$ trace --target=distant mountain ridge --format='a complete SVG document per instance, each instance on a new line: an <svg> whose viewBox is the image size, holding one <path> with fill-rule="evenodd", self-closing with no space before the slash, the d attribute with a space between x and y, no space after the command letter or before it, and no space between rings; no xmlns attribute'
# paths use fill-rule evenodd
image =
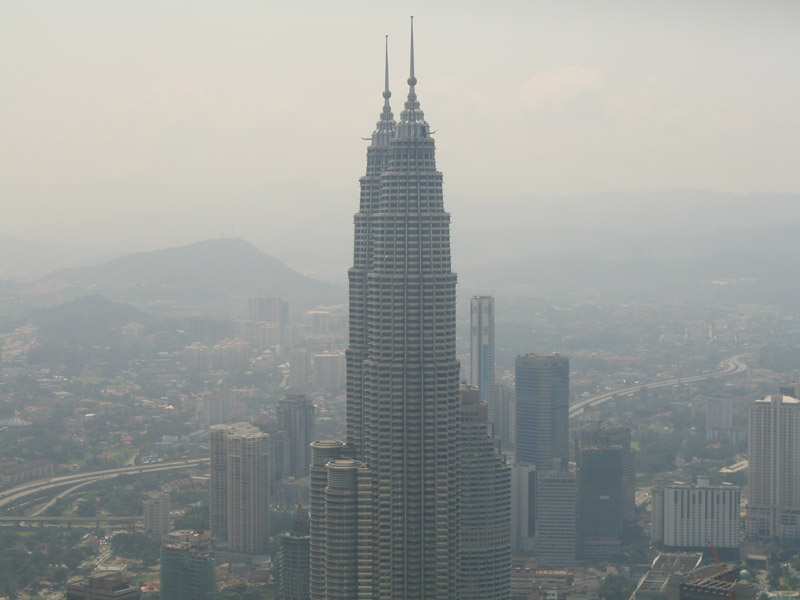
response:
<svg viewBox="0 0 800 600"><path fill-rule="evenodd" d="M158 300L185 302L214 302L242 296L271 295L289 298L329 294L334 288L330 284L309 278L295 271L279 260L262 252L249 242L235 237L202 241L185 246L131 254L112 260L101 265L57 270L42 278L39 283L76 287L131 302L142 302Z"/></svg>

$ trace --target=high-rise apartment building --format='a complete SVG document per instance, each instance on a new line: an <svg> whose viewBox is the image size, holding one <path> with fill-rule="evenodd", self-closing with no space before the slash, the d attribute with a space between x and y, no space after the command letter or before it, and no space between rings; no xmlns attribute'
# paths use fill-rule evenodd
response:
<svg viewBox="0 0 800 600"><path fill-rule="evenodd" d="M434 141L417 98L412 34L409 94L397 125L390 109L387 71L384 108L367 153L367 170L361 181L360 209L355 218L354 263L350 270L349 345L347 352L347 455L359 463L358 485L368 482L369 508L359 512L358 592L361 597L389 599L405 598L445 600L459 598L459 456L458 452L459 366L455 351L456 275L451 271L449 216L444 210L441 173L436 170ZM325 582L327 595L343 588L339 583ZM312 542L312 586L315 558Z"/></svg>
<svg viewBox="0 0 800 600"><path fill-rule="evenodd" d="M149 495L143 502L143 513L145 529L151 533L159 535L168 532L170 528L170 494L162 492L156 492Z"/></svg>
<svg viewBox="0 0 800 600"><path fill-rule="evenodd" d="M499 440L489 435L488 407L480 398L480 390L475 387L461 386L462 401L460 434L461 468L461 599L466 600L508 600L511 596L511 473L503 455L499 451Z"/></svg>
<svg viewBox="0 0 800 600"><path fill-rule="evenodd" d="M536 465L538 470L550 469L555 459L560 459L563 466L568 463L569 374L569 359L555 354L529 354L517 357L515 365L516 391L516 432L515 455L517 464L529 464Z"/></svg>
<svg viewBox="0 0 800 600"><path fill-rule="evenodd" d="M748 457L748 485L749 493L746 517L746 528L748 536L785 539L797 539L800 535L800 447L800 400L791 397L778 394L757 401L751 406L749 414Z"/></svg>
<svg viewBox="0 0 800 600"><path fill-rule="evenodd" d="M308 475L311 461L311 444L314 439L314 406L311 400L301 393L289 392L278 404L277 410L279 430L287 432L289 444L289 471L285 475L301 478Z"/></svg>
<svg viewBox="0 0 800 600"><path fill-rule="evenodd" d="M480 400L486 403L489 408L489 419L494 422L497 420L497 390L495 386L495 322L494 297L487 295L480 295L471 297L470 306L470 385L477 387L480 391Z"/></svg>
<svg viewBox="0 0 800 600"><path fill-rule="evenodd" d="M696 485L689 483L656 481L652 489L652 539L672 549L705 549L709 541L722 552L738 554L740 543L740 512L741 490L738 486L727 484L711 487L709 477L698 477Z"/></svg>
<svg viewBox="0 0 800 600"><path fill-rule="evenodd" d="M733 426L733 399L730 397L705 397L706 409L706 440L711 441L724 440L732 443L736 441Z"/></svg>
<svg viewBox="0 0 800 600"><path fill-rule="evenodd" d="M211 528L219 543L226 543L229 551L248 554L260 554L266 551L269 541L270 455L270 436L251 425L242 423L231 426L214 426L210 432L210 520Z"/></svg>
<svg viewBox="0 0 800 600"><path fill-rule="evenodd" d="M216 569L214 553L211 543L211 536L209 532L198 532L187 530L181 530L165 534L162 539L160 566L160 582L161 598L168 600L216 600Z"/></svg>

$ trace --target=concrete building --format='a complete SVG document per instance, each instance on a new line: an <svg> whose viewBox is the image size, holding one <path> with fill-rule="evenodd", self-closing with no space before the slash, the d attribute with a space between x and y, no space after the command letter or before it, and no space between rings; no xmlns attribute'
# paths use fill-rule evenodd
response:
<svg viewBox="0 0 800 600"><path fill-rule="evenodd" d="M748 457L748 483L749 495L746 516L746 528L748 536L791 540L800 537L800 445L800 399L778 394L757 401L751 406L749 414Z"/></svg>
<svg viewBox="0 0 800 600"><path fill-rule="evenodd" d="M517 357L515 365L516 393L516 431L515 456L517 464L535 464L539 470L550 469L554 459L559 459L564 466L569 462L568 448L569 384L569 359L555 354L543 355L530 354Z"/></svg>
<svg viewBox="0 0 800 600"><path fill-rule="evenodd" d="M730 443L735 443L738 438L733 423L733 399L729 397L705 397L706 411L706 437L707 441L724 441Z"/></svg>
<svg viewBox="0 0 800 600"><path fill-rule="evenodd" d="M275 323L284 326L288 324L289 311L289 307L287 302L279 298L273 297L253 297L248 299L249 320L270 323Z"/></svg>
<svg viewBox="0 0 800 600"><path fill-rule="evenodd" d="M312 335L316 337L325 337L329 335L330 329L330 312L326 311L320 311L316 310L306 312L310 326Z"/></svg>
<svg viewBox="0 0 800 600"><path fill-rule="evenodd" d="M494 423L494 430L495 436L502 440L504 447L514 447L515 442L516 424L516 394L514 389L510 386L500 383L495 384L496 410L496 417Z"/></svg>
<svg viewBox="0 0 800 600"><path fill-rule="evenodd" d="M198 532L187 530L181 530L165 534L162 539L160 566L160 583L161 597L165 600L216 600L216 568L214 552L211 543L211 536L209 532Z"/></svg>
<svg viewBox="0 0 800 600"><path fill-rule="evenodd" d="M470 303L470 373L469 384L480 389L480 400L488 405L489 411L489 421L497 422L497 390L495 386L495 323L494 298L488 295L472 296Z"/></svg>
<svg viewBox="0 0 800 600"><path fill-rule="evenodd" d="M127 579L118 571L105 571L81 578L72 580L68 583L65 596L66 600L139 600L141 593L138 585L131 585Z"/></svg>
<svg viewBox="0 0 800 600"><path fill-rule="evenodd" d="M308 389L311 383L311 377L312 373L311 366L311 355L306 349L294 349L289 354L289 388L296 390L304 390Z"/></svg>
<svg viewBox="0 0 800 600"><path fill-rule="evenodd" d="M146 530L153 534L161 534L170 531L170 494L162 492L151 493L143 502L144 525Z"/></svg>
<svg viewBox="0 0 800 600"><path fill-rule="evenodd" d="M301 393L289 392L283 399L279 400L277 410L279 430L285 431L288 437L289 449L289 470L283 475L298 478L306 477L309 473L309 466L311 462L311 444L314 439L314 406L311 400Z"/></svg>
<svg viewBox="0 0 800 600"><path fill-rule="evenodd" d="M511 478L510 469L499 449L499 440L489 435L488 407L481 399L479 388L461 386L462 402L460 435L461 473L461 600L509 600L511 593Z"/></svg>
<svg viewBox="0 0 800 600"><path fill-rule="evenodd" d="M309 585L310 569L310 536L308 512L305 506L298 504L295 521L289 532L282 534L280 538L278 555L276 559L277 581L280 591L280 597L284 600L308 600L310 596Z"/></svg>
<svg viewBox="0 0 800 600"><path fill-rule="evenodd" d="M511 469L512 485L512 550L516 553L533 553L535 549L535 507L537 474L534 465L513 465Z"/></svg>
<svg viewBox="0 0 800 600"><path fill-rule="evenodd" d="M360 596L363 591L369 594L374 575L366 576L371 570L375 557L370 528L372 521L372 483L370 471L362 462L348 458L329 461L326 468L327 482L324 494L325 526L325 600L349 600Z"/></svg>
<svg viewBox="0 0 800 600"><path fill-rule="evenodd" d="M459 598L460 563L458 418L459 412L459 364L456 358L456 275L451 271L449 216L444 209L441 173L436 170L434 141L417 98L412 36L411 68L408 97L396 127L389 104L388 69L384 108L367 152L367 171L362 179L359 212L355 215L354 261L349 273L349 346L347 352L347 453L370 473L370 521L359 525L364 536L359 548L358 594L385 599L413 598L445 600ZM312 545L312 585L314 554Z"/></svg>
<svg viewBox="0 0 800 600"><path fill-rule="evenodd" d="M319 389L331 391L338 391L343 388L345 381L345 358L343 353L326 352L313 355L313 377L314 387Z"/></svg>
<svg viewBox="0 0 800 600"><path fill-rule="evenodd" d="M719 486L711 486L708 477L698 477L696 485L687 483L656 481L652 488L652 539L671 549L705 550L709 541L723 553L730 557L738 558L740 543L740 514L741 488L727 483Z"/></svg>
<svg viewBox="0 0 800 600"><path fill-rule="evenodd" d="M550 470L537 472L537 478L535 504L535 537L536 553L540 566L550 568L574 567L576 555L576 472L557 468Z"/></svg>
<svg viewBox="0 0 800 600"><path fill-rule="evenodd" d="M325 574L326 570L326 518L325 489L327 485L327 463L341 458L344 448L344 442L333 440L319 440L312 443L312 459L310 469L310 481L309 492L310 506L309 515L310 547L310 569L309 590L311 600L325 600L326 596Z"/></svg>
<svg viewBox="0 0 800 600"><path fill-rule="evenodd" d="M228 551L253 555L261 554L266 551L269 541L270 457L270 436L251 425L243 423L227 427L217 426L212 428L210 434L210 524L218 543L225 543Z"/></svg>
<svg viewBox="0 0 800 600"><path fill-rule="evenodd" d="M581 446L577 454L578 468L578 531L579 553L584 560L600 560L612 556L620 551L623 531L623 452L618 446Z"/></svg>
<svg viewBox="0 0 800 600"><path fill-rule="evenodd" d="M636 454L631 445L631 432L629 428L617 426L600 426L581 429L579 436L579 446L593 446L601 448L618 448L622 455L622 480L621 501L622 519L623 525L636 522L635 487Z"/></svg>

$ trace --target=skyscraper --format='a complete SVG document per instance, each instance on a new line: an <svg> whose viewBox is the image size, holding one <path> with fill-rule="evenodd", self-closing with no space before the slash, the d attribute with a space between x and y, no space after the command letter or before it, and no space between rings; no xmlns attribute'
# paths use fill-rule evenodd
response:
<svg viewBox="0 0 800 600"><path fill-rule="evenodd" d="M569 374L569 359L556 354L546 355L529 354L517 357L515 368L517 402L516 403L516 434L515 455L517 464L533 464L541 471L551 469L554 459L560 459L562 466L568 465Z"/></svg>
<svg viewBox="0 0 800 600"><path fill-rule="evenodd" d="M800 535L800 438L800 400L791 397L778 394L757 401L751 406L749 416L748 455L748 481L749 495L746 516L746 529L749 536L786 539L797 539Z"/></svg>
<svg viewBox="0 0 800 600"><path fill-rule="evenodd" d="M279 430L287 432L289 443L289 472L285 474L298 478L307 476L309 472L309 466L311 462L311 449L310 445L314 439L314 407L312 402L304 393L288 392L284 398L279 401L277 410Z"/></svg>
<svg viewBox="0 0 800 600"><path fill-rule="evenodd" d="M480 389L480 400L488 405L489 412L489 421L497 422L497 390L495 386L495 326L494 297L487 295L480 295L471 297L470 306L470 384Z"/></svg>
<svg viewBox="0 0 800 600"><path fill-rule="evenodd" d="M350 298L350 340L347 352L347 453L368 469L373 518L362 526L370 552L359 549L370 563L359 564L359 594L376 598L448 599L458 597L459 545L458 461L459 366L455 353L455 276L450 265L449 214L443 210L442 174L436 170L434 141L417 99L412 27L409 92L399 123L395 125L390 107L387 70L383 111L367 152L367 172L361 180L360 208L355 217L354 263L349 272Z"/></svg>
<svg viewBox="0 0 800 600"><path fill-rule="evenodd" d="M479 388L461 386L462 405L460 433L460 444L462 457L461 472L461 599L466 600L509 600L511 596L511 471L499 449L499 440L489 435L488 407L480 398Z"/></svg>

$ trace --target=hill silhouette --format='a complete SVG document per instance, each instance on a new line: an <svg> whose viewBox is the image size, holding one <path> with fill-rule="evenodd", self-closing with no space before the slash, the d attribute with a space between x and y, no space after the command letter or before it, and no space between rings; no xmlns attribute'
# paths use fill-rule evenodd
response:
<svg viewBox="0 0 800 600"><path fill-rule="evenodd" d="M280 296L286 298L321 295L331 292L334 286L304 276L242 239L215 239L195 243L187 246L130 254L96 266L62 269L53 272L41 280L50 283L58 282L63 285L92 290L113 298L131 302L166 301L191 302L215 302L237 297L261 295Z"/></svg>

